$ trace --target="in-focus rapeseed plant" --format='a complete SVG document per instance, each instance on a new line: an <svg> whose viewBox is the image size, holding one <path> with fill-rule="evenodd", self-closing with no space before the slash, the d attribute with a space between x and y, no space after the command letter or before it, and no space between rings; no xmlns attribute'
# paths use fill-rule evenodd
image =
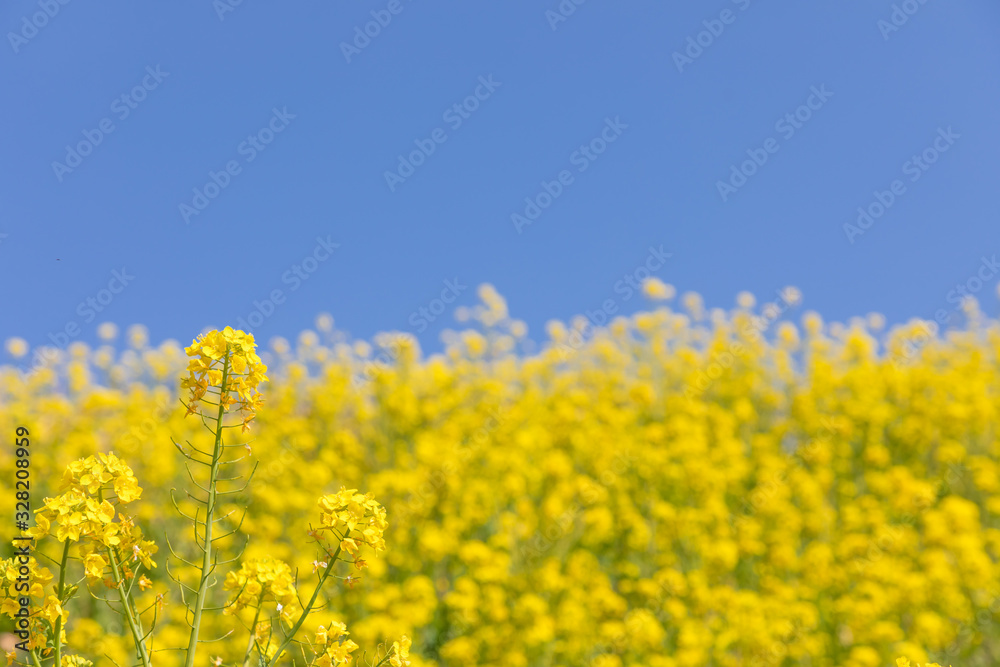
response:
<svg viewBox="0 0 1000 667"><path fill-rule="evenodd" d="M191 521L193 544L202 554L200 566L171 550L180 567L197 573L195 586L170 573L180 588L184 619L191 633L187 647L162 647L159 651L183 652L185 666L196 665L200 646L210 640L199 639L204 611L219 609L248 628L249 638L239 664L275 665L288 655L288 650L314 609L323 588L345 551L358 569L363 568L362 545L375 553L385 550L386 511L372 496L346 490L319 498L321 528L311 532L327 558L311 598L303 607L296 590L297 576L286 563L269 556L244 558L238 568L227 573L222 588L234 594L223 607L206 607L219 565L240 560L240 554L221 562L218 541L239 531L240 524L224 535L212 532L230 515L219 516L221 499L238 491L222 488L240 477L220 475L222 467L240 462L226 456L227 449L250 446L225 442L224 429L239 426L245 433L261 404L260 384L268 380L252 336L227 327L224 331L212 331L195 340L185 351L191 359L179 388L188 390L186 415L196 415L213 438L210 451L188 441L188 448L175 444L189 463L209 469L203 484L187 469L195 491L187 491L187 502L173 502L181 515ZM0 612L17 622L22 640L16 647L33 667L52 664L60 667L93 664L87 657L62 652L76 641L68 635L69 606L84 580L92 596L118 612L130 631L132 660L149 667L155 652L153 633L166 604L163 592L141 604L138 598L155 584L139 568L152 573L157 545L146 539L134 519L119 508L140 499L143 491L131 468L114 454L100 452L67 465L57 497L45 499L43 507L35 511L35 524L14 543L29 537L38 543L50 537L62 544L57 585L51 585L55 575L24 552L2 563L5 584L0 590ZM314 665L347 664L358 645L344 639L348 633L344 624L331 624L336 634L319 627ZM133 327L130 334L134 348L146 345L145 331ZM97 654L106 647L102 639L75 648ZM397 658L404 649L395 647L381 662ZM226 423L232 409L239 412L239 424ZM71 569L83 573L83 579L70 583ZM117 600L107 598L100 588L117 593ZM7 653L9 665L17 662L17 653ZM225 659L218 655L212 663L221 666ZM215 408L214 418L201 410Z"/></svg>

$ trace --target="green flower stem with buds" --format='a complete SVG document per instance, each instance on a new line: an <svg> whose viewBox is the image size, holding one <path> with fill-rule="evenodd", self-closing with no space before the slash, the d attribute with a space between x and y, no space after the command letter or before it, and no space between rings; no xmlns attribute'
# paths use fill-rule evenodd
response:
<svg viewBox="0 0 1000 667"><path fill-rule="evenodd" d="M321 591L324 584L331 574L336 564L342 549L338 546L331 558L326 568L323 572L308 603L303 609L302 613L297 621L286 634L286 639L279 647L270 661L266 662L266 667L273 667L284 651L292 641L311 612Z"/></svg>
<svg viewBox="0 0 1000 667"><path fill-rule="evenodd" d="M122 614L128 625L137 651L143 667L150 667L150 660L143 637L141 621L133 610L129 593L125 590L125 586L113 547L109 547L108 552L112 573L120 598L122 606ZM57 667L62 663L56 663Z"/></svg>
<svg viewBox="0 0 1000 667"><path fill-rule="evenodd" d="M213 569L212 534L219 469L223 450L223 421L225 409L226 390L230 366L230 346L227 345L223 361L223 366L215 434L215 440L209 480L206 508L205 529L200 583L193 611L192 628L184 667L194 667L201 619L209 587L209 577Z"/></svg>
<svg viewBox="0 0 1000 667"><path fill-rule="evenodd" d="M57 596L60 604L66 603L63 597L65 593L65 578L67 569L67 565L71 543L69 539L65 539L64 546L60 567L60 573L57 591ZM61 641L62 629L62 614L55 621L53 642L54 646L55 664L57 667L61 665L61 653L62 645Z"/></svg>
<svg viewBox="0 0 1000 667"><path fill-rule="evenodd" d="M114 582L122 605L121 613L129 627L135 646L143 667L150 667L150 658L144 641L141 620L133 609L130 592L125 588L125 583L120 570L113 546L107 546L107 552ZM57 651L55 667L61 667L61 662ZM104 501L103 490L99 490L98 494L99 500ZM61 570L61 579L66 570L65 560ZM60 581L60 590L62 587L62 581Z"/></svg>
<svg viewBox="0 0 1000 667"><path fill-rule="evenodd" d="M241 663L244 667L248 667L250 655L255 644L256 632L256 627L259 620L261 609L264 603L265 592L262 589L258 602L253 621L250 627L250 637L244 657Z"/></svg>

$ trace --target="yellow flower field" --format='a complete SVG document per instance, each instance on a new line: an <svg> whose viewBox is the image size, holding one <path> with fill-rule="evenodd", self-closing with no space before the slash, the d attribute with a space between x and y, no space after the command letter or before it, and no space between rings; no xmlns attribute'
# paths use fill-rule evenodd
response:
<svg viewBox="0 0 1000 667"><path fill-rule="evenodd" d="M257 342L267 373L256 394L241 392L243 416L225 436L235 448L230 473L252 478L245 489L219 500L219 559L203 614L198 665L241 665L257 618L254 601L279 624L296 617L320 573L330 571L316 542L331 525L374 531L341 545L350 558L303 627L304 644L279 660L280 665L387 664L425 666L762 667L892 667L901 658L966 667L998 664L1000 650L1000 325L967 306L967 327L931 338L920 321L887 333L878 315L831 327L814 313L799 313L790 291L783 317L744 294L732 311L707 310L694 295L594 330L583 319L550 325L542 349L533 351L522 322L510 318L503 298L485 285L468 329L448 336L444 354L424 356L412 335L383 333L371 344L348 341L325 316L295 341ZM31 431L31 509L58 495L66 467L99 453L116 455L74 467L73 484L112 485L136 524L116 530L137 549L132 568L149 559L135 588L137 613L147 628L158 617L150 651L155 665L181 665L189 639L185 602L167 573L190 579L195 551L191 522L178 512L194 513L184 452L212 449L212 433L180 402L198 388L187 374L189 340L150 347L144 330L135 327L118 347L74 345L28 376L11 365L0 369L0 467L11 491L3 496L4 517L14 517L14 429ZM138 665L128 624L101 599L112 590L100 580L111 564L94 550L71 561L67 583L81 587L64 609L48 603L44 612L65 625L63 664ZM110 510L96 497L72 499L90 521L74 539L99 541ZM38 567L56 573L63 547L50 535L32 567L47 592L55 586ZM651 283L646 293L666 304L673 291ZM18 533L9 519L0 530L8 545ZM58 523L58 503L39 516ZM12 630L11 612L0 621L0 633ZM27 352L17 340L7 348L15 355Z"/></svg>

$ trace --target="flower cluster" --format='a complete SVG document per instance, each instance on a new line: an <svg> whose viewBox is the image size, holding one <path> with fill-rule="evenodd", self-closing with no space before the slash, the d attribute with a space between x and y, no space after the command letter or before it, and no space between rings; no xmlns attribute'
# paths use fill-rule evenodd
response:
<svg viewBox="0 0 1000 667"><path fill-rule="evenodd" d="M315 633L315 641L312 645L312 651L316 654L314 660L311 664L312 667L336 667L349 664L353 658L351 654L359 648L358 644L347 638L349 634L345 624L337 622L332 622L328 627L320 625Z"/></svg>
<svg viewBox="0 0 1000 667"><path fill-rule="evenodd" d="M318 502L320 510L320 526L315 532L316 536L322 538L326 532L330 532L336 539L336 546L353 557L361 568L365 562L359 558L360 545L367 545L377 553L386 549L383 533L387 527L386 510L373 497L371 493L361 494L355 489L347 489L342 487L339 492L321 497Z"/></svg>
<svg viewBox="0 0 1000 667"><path fill-rule="evenodd" d="M268 557L248 559L241 566L239 570L227 574L224 584L224 590L237 591L236 595L225 608L225 614L234 614L247 607L259 609L267 602L275 602L276 610L284 620L291 621L299 615L302 610L296 593L294 577L290 568L285 562Z"/></svg>
<svg viewBox="0 0 1000 667"><path fill-rule="evenodd" d="M256 346L253 335L227 327L222 331L214 330L201 336L185 349L187 355L191 358L187 366L188 376L182 382L182 388L189 390L188 414L196 412L198 402L205 401L207 393L217 393L216 398L227 413L233 405L240 411L244 431L249 429L249 425L261 403L260 384L268 379L266 375L267 368L256 352Z"/></svg>
<svg viewBox="0 0 1000 667"><path fill-rule="evenodd" d="M79 543L77 555L83 561L85 574L91 583L102 582L112 589L118 585L108 575L110 549L119 556L121 573L126 580L134 577L134 563L139 562L148 569L157 567L151 556L159 550L154 542L146 539L132 518L118 512L115 507L140 499L142 491L131 468L113 454L100 453L74 462L67 466L61 484L62 493L57 497L45 499L43 507L36 512L35 525L24 533L38 540L50 535L62 542Z"/></svg>
<svg viewBox="0 0 1000 667"><path fill-rule="evenodd" d="M393 667L407 667L412 664L409 658L409 652L411 645L411 639L404 634L399 642L393 642L389 664Z"/></svg>
<svg viewBox="0 0 1000 667"><path fill-rule="evenodd" d="M114 522L116 515L115 507L107 498L115 498L118 504L124 505L140 498L142 491L131 469L113 454L100 454L73 462L66 468L61 485L62 494L54 498L46 498L42 509L36 512L35 526L26 533L38 540L50 534L60 541L78 541L84 538L90 538L109 546L120 545L122 537L120 533L121 525Z"/></svg>

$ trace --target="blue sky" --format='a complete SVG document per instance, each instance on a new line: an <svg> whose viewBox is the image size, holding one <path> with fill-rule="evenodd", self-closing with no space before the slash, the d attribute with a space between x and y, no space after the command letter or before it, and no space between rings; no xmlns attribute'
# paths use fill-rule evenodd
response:
<svg viewBox="0 0 1000 667"><path fill-rule="evenodd" d="M766 300L786 284L803 290L804 304L834 321L878 310L893 323L955 307L948 292L980 274L980 301L995 314L998 274L982 268L999 252L996 156L1000 155L1000 5L985 0L776 3L746 0L681 3L599 1L436 2L401 0L358 3L158 3L7 0L0 7L0 87L5 92L0 143L0 339L21 335L35 347L74 322L75 340L94 341L98 322L145 323L154 339L188 340L204 327L234 324L280 290L281 301L252 329L261 337L296 335L325 311L356 338L387 330L413 331L432 349L454 306L475 304L475 285L492 282L537 340L549 318L569 319L615 297L625 313L642 307L614 286L645 263L652 249L672 254L654 274L682 291L699 291L709 306L730 307L740 289ZM458 284L450 310L418 332L413 317L450 286ZM882 215L856 229L860 208Z"/></svg>

